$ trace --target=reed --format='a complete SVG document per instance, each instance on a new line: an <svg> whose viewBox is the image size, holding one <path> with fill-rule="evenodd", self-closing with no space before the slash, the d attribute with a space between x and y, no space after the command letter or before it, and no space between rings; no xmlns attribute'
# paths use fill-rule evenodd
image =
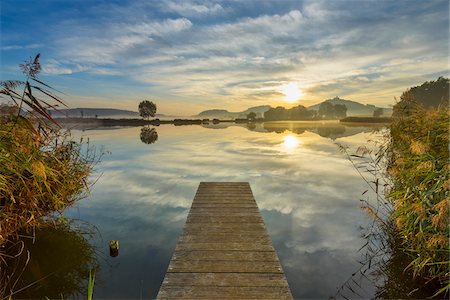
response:
<svg viewBox="0 0 450 300"><path fill-rule="evenodd" d="M387 298L420 298L448 296L450 271L449 228L450 186L449 169L449 111L446 105L428 109L420 105L410 105L405 114L397 113L384 135L384 139L378 144L377 151L370 150L366 147L360 147L355 154L350 154L344 146L339 146L365 181L377 199L371 199L366 190L362 193L368 199L361 199L362 208L372 220L362 236L366 241L360 250L366 251L360 266L339 289L335 297L346 297L345 294L358 295L365 293L362 282L367 279L378 286L376 297Z"/></svg>
<svg viewBox="0 0 450 300"><path fill-rule="evenodd" d="M427 109L417 105L407 116L400 116L396 118L390 127L390 140L385 153L389 160L387 172L393 182L386 196L394 207L394 212L391 216L397 230L402 238L403 249L410 257L408 268L412 270L414 276L439 281L444 286L435 294L439 294L449 289L449 269L450 265L449 256L449 225L448 221L450 201L449 154L448 150L449 140L449 112L447 107Z"/></svg>
<svg viewBox="0 0 450 300"><path fill-rule="evenodd" d="M0 94L10 100L9 105L0 105L0 270L2 270L9 256L17 257L27 254L21 251L15 254L8 253L5 246L9 240L17 240L19 233L33 235L36 229L47 224L69 206L86 195L89 187L88 177L97 158L94 150L86 143L72 141L69 133L62 130L49 114L48 109L64 103L52 93L50 86L37 79L40 68L39 55L20 66L26 77L25 81L10 80L0 82ZM3 284L8 278L0 278Z"/></svg>

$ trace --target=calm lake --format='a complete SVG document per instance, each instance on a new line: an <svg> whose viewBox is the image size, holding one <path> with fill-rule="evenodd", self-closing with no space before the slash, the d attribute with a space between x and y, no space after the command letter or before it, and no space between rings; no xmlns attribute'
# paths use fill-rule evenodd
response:
<svg viewBox="0 0 450 300"><path fill-rule="evenodd" d="M361 236L370 220L360 208L360 200L369 197L368 193L362 195L367 186L345 155L339 150L338 143L349 147L353 154L359 146L368 145L368 140L379 140L382 133L373 133L374 128L361 125L345 126L338 123L278 122L252 126L229 124L201 126L183 126L163 125L155 128L158 138L154 143L146 144L140 140L141 127L96 129L72 132L75 137L89 137L91 145L111 152L103 156L92 178L97 180L89 196L65 212L66 217L82 220L97 228L90 242L96 250L99 265L95 283L95 298L155 298L182 229L197 188L201 181L249 181L251 187L295 298L303 299L314 298L327 299L335 295L337 290L360 266L358 262L364 254L357 251L366 242ZM120 255L114 258L109 256L108 240L120 240ZM366 283L364 297L372 297L376 291L372 284Z"/></svg>

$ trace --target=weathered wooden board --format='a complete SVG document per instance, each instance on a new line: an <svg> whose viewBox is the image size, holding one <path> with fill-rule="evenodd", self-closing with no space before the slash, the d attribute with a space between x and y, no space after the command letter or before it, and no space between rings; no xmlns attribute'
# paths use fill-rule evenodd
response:
<svg viewBox="0 0 450 300"><path fill-rule="evenodd" d="M202 182L199 186L190 210L183 233L178 242L159 292L157 299L293 299L281 266L266 229L248 182L228 182L224 183L212 182Z"/></svg>

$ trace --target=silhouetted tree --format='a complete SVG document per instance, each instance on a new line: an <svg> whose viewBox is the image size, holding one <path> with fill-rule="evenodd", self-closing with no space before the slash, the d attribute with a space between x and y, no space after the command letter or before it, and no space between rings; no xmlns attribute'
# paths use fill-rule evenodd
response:
<svg viewBox="0 0 450 300"><path fill-rule="evenodd" d="M310 111L305 107L301 105L296 106L288 110L288 115L289 115L288 119L291 120L300 120L311 119L313 115L312 111Z"/></svg>
<svg viewBox="0 0 450 300"><path fill-rule="evenodd" d="M143 100L139 105L138 109L141 117L149 119L150 117L154 117L156 113L157 108L155 104L152 102L147 100Z"/></svg>
<svg viewBox="0 0 450 300"><path fill-rule="evenodd" d="M413 87L404 92L400 97L401 101L394 105L393 110L393 116L409 115L417 106L432 107L440 107L438 106L449 107L450 89L450 82L448 78L440 77L435 81L428 81L419 86Z"/></svg>
<svg viewBox="0 0 450 300"><path fill-rule="evenodd" d="M288 119L286 111L287 110L283 107L279 106L275 108L270 108L269 110L264 113L264 118L267 120L286 120Z"/></svg>
<svg viewBox="0 0 450 300"><path fill-rule="evenodd" d="M318 111L318 115L320 119L333 119L334 117L334 109L333 104L332 104L329 102L324 102L320 104Z"/></svg>
<svg viewBox="0 0 450 300"><path fill-rule="evenodd" d="M341 119L346 117L347 109L347 107L343 104L336 104L333 106L334 114L334 118Z"/></svg>
<svg viewBox="0 0 450 300"><path fill-rule="evenodd" d="M158 134L156 130L153 128L151 128L146 126L141 129L140 138L143 143L147 144L151 144L156 142L158 138Z"/></svg>
<svg viewBox="0 0 450 300"><path fill-rule="evenodd" d="M247 120L252 121L254 121L256 118L256 113L252 112L250 112L247 116Z"/></svg>
<svg viewBox="0 0 450 300"><path fill-rule="evenodd" d="M305 107L301 105L296 106L290 109L286 109L280 106L276 108L271 108L264 113L264 118L269 121L274 120L306 120L315 118L316 114L315 110L309 110Z"/></svg>

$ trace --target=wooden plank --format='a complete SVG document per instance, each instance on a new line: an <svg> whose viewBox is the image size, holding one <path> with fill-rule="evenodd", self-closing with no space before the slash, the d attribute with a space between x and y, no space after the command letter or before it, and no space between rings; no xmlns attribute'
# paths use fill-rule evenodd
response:
<svg viewBox="0 0 450 300"><path fill-rule="evenodd" d="M186 221L184 230L177 244L166 274L158 295L158 299L293 299L289 287L252 193L249 183L245 182L208 183L202 182L199 186Z"/></svg>
<svg viewBox="0 0 450 300"><path fill-rule="evenodd" d="M180 237L179 242L182 243L203 243L205 240L209 243L249 243L247 242L254 243L267 243L271 242L269 236L264 233L264 235L258 234L213 234L215 235L209 234L185 234Z"/></svg>
<svg viewBox="0 0 450 300"><path fill-rule="evenodd" d="M239 251L274 251L273 246L264 242L250 242L242 243L238 242L210 243L206 242L202 243L186 243L182 242L177 244L176 251L202 250L216 250Z"/></svg>
<svg viewBox="0 0 450 300"><path fill-rule="evenodd" d="M283 272L278 261L230 261L219 261L197 260L183 261L185 260L174 260L169 264L168 271L172 273L177 272L188 272L192 273L201 272L212 272L223 273L227 272L240 273L277 273L282 274Z"/></svg>
<svg viewBox="0 0 450 300"><path fill-rule="evenodd" d="M278 261L277 257L273 251L224 251L220 250L216 251L200 250L195 250L191 251L180 251L173 254L172 260L183 260L187 261L196 260L202 260L225 261Z"/></svg>
<svg viewBox="0 0 450 300"><path fill-rule="evenodd" d="M288 299L293 299L290 291L288 287L278 287L274 286L264 287L259 286L255 287L208 287L196 286L178 287L166 286L158 295L158 299L275 299L279 300Z"/></svg>
<svg viewBox="0 0 450 300"><path fill-rule="evenodd" d="M261 216L210 216L206 216L188 215L186 223L261 223L263 222Z"/></svg>
<svg viewBox="0 0 450 300"><path fill-rule="evenodd" d="M228 273L224 274L220 273L213 273L182 273L178 274L174 273L167 273L163 283L167 286L229 286L240 287L238 286L246 287L250 286L259 287L257 286L266 287L271 286L286 287L287 283L283 274L263 273Z"/></svg>

